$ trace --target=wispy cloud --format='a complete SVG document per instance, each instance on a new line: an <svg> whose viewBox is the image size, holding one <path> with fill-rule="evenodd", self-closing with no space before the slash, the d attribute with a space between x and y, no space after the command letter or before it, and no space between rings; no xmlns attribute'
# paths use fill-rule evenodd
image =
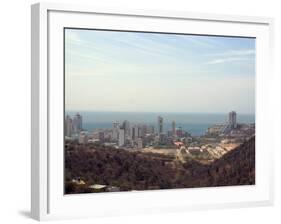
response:
<svg viewBox="0 0 281 224"><path fill-rule="evenodd" d="M208 55L212 56L226 56L230 57L237 56L254 56L255 54L255 50L253 49L241 49L237 50L227 50L222 52L218 52L211 54Z"/></svg>
<svg viewBox="0 0 281 224"><path fill-rule="evenodd" d="M227 58L220 58L208 61L206 64L220 64L229 62L240 61L245 61L252 60L252 58L238 57L229 57Z"/></svg>
<svg viewBox="0 0 281 224"><path fill-rule="evenodd" d="M230 62L239 61L244 61L253 60L255 55L255 50L253 49L241 49L237 50L229 50L222 52L218 52L208 55L209 56L210 56L214 59L209 60L206 64L218 64Z"/></svg>

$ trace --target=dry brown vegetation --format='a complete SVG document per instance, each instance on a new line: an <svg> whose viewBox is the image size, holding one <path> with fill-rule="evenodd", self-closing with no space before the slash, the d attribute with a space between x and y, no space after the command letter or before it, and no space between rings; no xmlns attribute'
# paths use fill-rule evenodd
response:
<svg viewBox="0 0 281 224"><path fill-rule="evenodd" d="M253 138L223 156L209 165L203 165L193 160L189 160L184 164L174 161L174 158L170 156L137 152L129 152L124 150L95 145L90 145L68 144L65 151L65 193L84 193L89 192L87 186L94 184L101 184L119 187L121 191L157 189L185 188L242 185L250 185L255 184L255 138ZM70 180L79 177L85 181L87 185L81 186L75 186Z"/></svg>

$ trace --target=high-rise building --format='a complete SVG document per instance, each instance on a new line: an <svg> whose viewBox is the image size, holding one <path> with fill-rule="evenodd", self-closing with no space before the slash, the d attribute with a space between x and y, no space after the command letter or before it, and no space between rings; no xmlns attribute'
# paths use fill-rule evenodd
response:
<svg viewBox="0 0 281 224"><path fill-rule="evenodd" d="M122 128L124 129L125 133L125 138L130 138L130 122L126 120L123 122Z"/></svg>
<svg viewBox="0 0 281 224"><path fill-rule="evenodd" d="M119 123L118 122L114 122L113 124L113 128L112 139L116 141L118 140L118 133L120 126L119 128Z"/></svg>
<svg viewBox="0 0 281 224"><path fill-rule="evenodd" d="M82 129L82 117L78 112L73 118L73 129L74 133L79 133Z"/></svg>
<svg viewBox="0 0 281 224"><path fill-rule="evenodd" d="M134 128L134 126L131 126L130 129L130 139L132 139L133 140L135 135Z"/></svg>
<svg viewBox="0 0 281 224"><path fill-rule="evenodd" d="M135 125L131 127L131 131L130 135L132 140L136 140L139 136L140 138L139 134L140 134L138 125Z"/></svg>
<svg viewBox="0 0 281 224"><path fill-rule="evenodd" d="M175 121L172 121L172 135L175 136L176 136L176 125Z"/></svg>
<svg viewBox="0 0 281 224"><path fill-rule="evenodd" d="M138 125L137 127L138 135L137 137L142 137L142 125Z"/></svg>
<svg viewBox="0 0 281 224"><path fill-rule="evenodd" d="M237 115L235 111L231 111L230 113L229 111L229 116L228 123L230 128L237 128L237 117L236 119Z"/></svg>
<svg viewBox="0 0 281 224"><path fill-rule="evenodd" d="M119 129L118 132L118 146L124 146L125 142L125 130L123 129Z"/></svg>
<svg viewBox="0 0 281 224"><path fill-rule="evenodd" d="M65 136L71 137L72 136L73 128L72 120L68 114L65 119Z"/></svg>
<svg viewBox="0 0 281 224"><path fill-rule="evenodd" d="M160 116L158 116L158 133L159 135L163 133L163 118Z"/></svg>

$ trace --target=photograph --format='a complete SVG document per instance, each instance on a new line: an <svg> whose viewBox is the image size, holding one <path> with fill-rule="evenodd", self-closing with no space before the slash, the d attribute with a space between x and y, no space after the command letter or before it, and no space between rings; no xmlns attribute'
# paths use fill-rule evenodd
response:
<svg viewBox="0 0 281 224"><path fill-rule="evenodd" d="M256 181L255 162L255 111L256 37L224 36L199 34L98 29L70 28L64 27L64 109L63 113L64 131L64 194L100 193L157 190L255 185Z"/></svg>

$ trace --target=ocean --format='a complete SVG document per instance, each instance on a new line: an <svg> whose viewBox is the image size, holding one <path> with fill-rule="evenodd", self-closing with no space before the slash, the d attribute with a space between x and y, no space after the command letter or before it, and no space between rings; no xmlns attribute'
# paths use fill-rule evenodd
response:
<svg viewBox="0 0 281 224"><path fill-rule="evenodd" d="M112 123L117 121L121 123L126 120L133 124L143 124L154 125L156 131L157 126L157 122L158 116L163 117L164 121L164 131L171 130L172 126L172 121L176 121L176 127L182 127L183 130L188 132L194 136L199 136L204 134L209 127L215 124L221 124L226 123L228 118L228 114L218 113L169 113L135 112L100 112L78 111L82 115L83 123L83 129L90 131L97 129L105 129L112 128ZM255 114L241 114L237 113L237 123L255 123ZM73 111L68 111L65 113L72 116L78 113Z"/></svg>

